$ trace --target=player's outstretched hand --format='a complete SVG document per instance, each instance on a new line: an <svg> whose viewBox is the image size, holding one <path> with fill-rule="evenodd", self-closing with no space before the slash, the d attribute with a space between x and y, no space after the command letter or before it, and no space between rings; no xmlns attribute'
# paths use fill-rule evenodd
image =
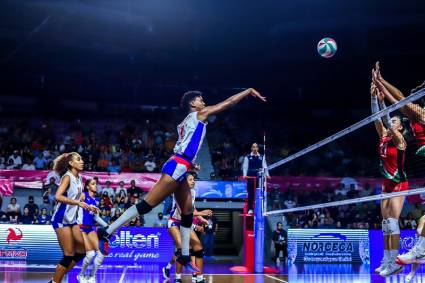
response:
<svg viewBox="0 0 425 283"><path fill-rule="evenodd" d="M251 96L256 97L263 101L263 102L267 102L266 97L262 96L259 92L252 88L249 88L248 91Z"/></svg>

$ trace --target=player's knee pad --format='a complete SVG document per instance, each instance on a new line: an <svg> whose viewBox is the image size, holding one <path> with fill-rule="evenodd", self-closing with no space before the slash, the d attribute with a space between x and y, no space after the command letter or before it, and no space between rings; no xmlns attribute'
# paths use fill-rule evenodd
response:
<svg viewBox="0 0 425 283"><path fill-rule="evenodd" d="M393 218L389 218L387 219L388 223L387 225L388 227L388 231L389 235L399 235L400 233L399 223L397 219Z"/></svg>
<svg viewBox="0 0 425 283"><path fill-rule="evenodd" d="M86 255L87 254L79 253L75 253L73 257L73 261L77 263L79 263Z"/></svg>
<svg viewBox="0 0 425 283"><path fill-rule="evenodd" d="M138 211L139 214L142 215L149 213L153 208L153 207L144 200L143 200L137 204L136 207Z"/></svg>
<svg viewBox="0 0 425 283"><path fill-rule="evenodd" d="M177 248L179 249L176 249L174 255L177 257L181 255L181 248Z"/></svg>
<svg viewBox="0 0 425 283"><path fill-rule="evenodd" d="M104 256L101 251L97 251L97 255L94 261L94 264L98 266L100 266L102 263L104 259Z"/></svg>
<svg viewBox="0 0 425 283"><path fill-rule="evenodd" d="M73 260L73 256L63 256L59 263L62 266L66 268L68 268L71 264Z"/></svg>
<svg viewBox="0 0 425 283"><path fill-rule="evenodd" d="M197 258L203 258L204 254L204 250L202 248L201 250L195 251L193 251L192 255L196 257Z"/></svg>
<svg viewBox="0 0 425 283"><path fill-rule="evenodd" d="M387 219L383 219L381 223L383 234L384 236L389 235L388 228L388 221Z"/></svg>
<svg viewBox="0 0 425 283"><path fill-rule="evenodd" d="M96 252L93 250L89 251L87 251L86 254L86 256L85 256L87 259L88 260L91 262L92 259L96 256Z"/></svg>
<svg viewBox="0 0 425 283"><path fill-rule="evenodd" d="M190 228L192 227L193 219L193 213L189 213L191 214L187 214L181 215L181 226L186 228Z"/></svg>

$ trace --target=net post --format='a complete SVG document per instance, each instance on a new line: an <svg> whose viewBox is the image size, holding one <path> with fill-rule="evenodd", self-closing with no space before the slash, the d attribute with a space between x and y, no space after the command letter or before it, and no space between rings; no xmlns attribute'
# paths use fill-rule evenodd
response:
<svg viewBox="0 0 425 283"><path fill-rule="evenodd" d="M263 273L264 269L264 216L263 212L264 202L264 182L265 170L264 168L258 172L258 185L255 190L256 190L255 199L254 226L254 239L255 237L254 246L255 244L254 251L254 273Z"/></svg>

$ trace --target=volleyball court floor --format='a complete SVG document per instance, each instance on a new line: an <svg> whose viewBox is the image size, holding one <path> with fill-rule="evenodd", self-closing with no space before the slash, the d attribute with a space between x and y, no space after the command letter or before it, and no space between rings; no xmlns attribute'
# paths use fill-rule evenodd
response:
<svg viewBox="0 0 425 283"><path fill-rule="evenodd" d="M403 273L387 278L383 278L378 275L372 274L368 265L343 264L282 264L275 266L277 273L271 274L255 274L236 271L241 268L231 263L207 263L205 267L205 277L207 283L223 282L224 283L268 283L289 282L312 283L339 282L337 283L354 282L358 283L369 282L390 282L405 283L410 267L406 267ZM161 272L162 265L149 264L151 265L129 266L104 266L98 271L97 278L97 282L102 283L113 283L135 282L154 283L173 282L173 277L169 280L164 279ZM28 264L24 262L9 261L7 262L0 262L0 282L10 283L31 282L35 283L48 282L54 269L54 265L44 264ZM411 282L421 282L425 283L425 268L420 266L415 277ZM79 271L79 267L76 267L63 282L68 282L72 283L77 282L76 277ZM191 275L183 275L183 282L191 283Z"/></svg>

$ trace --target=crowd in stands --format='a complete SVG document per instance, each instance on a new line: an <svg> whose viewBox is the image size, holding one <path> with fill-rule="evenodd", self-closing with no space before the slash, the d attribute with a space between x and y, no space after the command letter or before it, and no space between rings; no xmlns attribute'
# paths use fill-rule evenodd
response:
<svg viewBox="0 0 425 283"><path fill-rule="evenodd" d="M50 169L54 159L61 153L74 151L81 154L85 163L85 171L117 172L158 172L163 164L169 157L173 149L176 139L175 128L178 120L172 117L167 117L171 119L164 123L164 115L154 112L150 112L136 121L129 120L125 121L114 120L114 122L107 122L99 120L91 121L82 121L77 119L72 122L46 121L40 120L24 121L4 120L0 126L0 169L13 169L36 170Z"/></svg>
<svg viewBox="0 0 425 283"><path fill-rule="evenodd" d="M332 228L355 229L381 229L381 224L382 218L380 214L380 201L373 201L346 205L334 206L326 208L284 214L288 228ZM334 189L329 188L322 191L315 190L289 189L282 193L279 189L271 190L268 196L268 205L270 210L281 209L288 209L300 206L306 206L316 204L376 195L381 188L372 188L369 184L365 184L364 188L360 190L353 188L355 187L345 188L342 184L340 188ZM420 217L425 214L425 210L422 210L421 203L411 204L406 202L403 208L400 218L400 225L401 229L416 229Z"/></svg>
<svg viewBox="0 0 425 283"><path fill-rule="evenodd" d="M54 211L55 201L55 194L58 186L52 178L50 183L44 186L42 198L42 203L36 203L34 196L29 196L28 201L25 205L17 203L17 199L12 197L9 204L4 204L4 211L0 210L0 223L23 224L41 224L39 225L49 224ZM108 180L103 187L98 184L97 187L101 217L106 223L111 223L117 219L124 211L134 204L138 203L146 193L141 188L137 187L133 179L128 187L121 181L116 188L111 188L111 184ZM132 220L128 225L133 226L144 226L145 223L143 215ZM0 202L0 209L2 206L2 199Z"/></svg>

